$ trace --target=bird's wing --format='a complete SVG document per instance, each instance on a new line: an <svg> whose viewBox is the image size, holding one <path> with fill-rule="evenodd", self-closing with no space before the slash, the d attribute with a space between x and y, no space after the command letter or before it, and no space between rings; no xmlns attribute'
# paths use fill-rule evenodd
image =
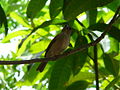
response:
<svg viewBox="0 0 120 90"><path fill-rule="evenodd" d="M53 42L54 44L59 37L60 37L60 34L56 35L58 36L55 36L48 46L46 50L45 56L46 58L46 55L49 50L53 44Z"/></svg>

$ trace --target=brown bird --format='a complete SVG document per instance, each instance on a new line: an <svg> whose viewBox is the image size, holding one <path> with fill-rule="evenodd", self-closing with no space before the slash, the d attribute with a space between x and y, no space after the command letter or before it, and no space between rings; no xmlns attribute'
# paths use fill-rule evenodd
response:
<svg viewBox="0 0 120 90"><path fill-rule="evenodd" d="M70 27L67 25L65 25L61 33L55 36L54 38L50 43L46 50L45 57L52 57L60 54L63 53L63 52L67 47L69 45L70 39L70 35L72 31ZM43 62L38 66L37 70L41 72L43 71L47 63L48 62Z"/></svg>

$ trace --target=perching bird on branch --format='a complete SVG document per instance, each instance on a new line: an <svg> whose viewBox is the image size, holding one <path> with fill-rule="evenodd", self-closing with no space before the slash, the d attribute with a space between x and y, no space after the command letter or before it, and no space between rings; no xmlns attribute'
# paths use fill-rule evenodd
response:
<svg viewBox="0 0 120 90"><path fill-rule="evenodd" d="M70 27L67 25L65 25L61 33L55 36L54 38L50 43L46 50L45 57L52 57L58 55L60 55L62 52L63 54L63 52L67 47L69 45L70 39L70 35L72 31ZM37 70L41 72L43 71L47 63L48 62L43 62L38 66Z"/></svg>

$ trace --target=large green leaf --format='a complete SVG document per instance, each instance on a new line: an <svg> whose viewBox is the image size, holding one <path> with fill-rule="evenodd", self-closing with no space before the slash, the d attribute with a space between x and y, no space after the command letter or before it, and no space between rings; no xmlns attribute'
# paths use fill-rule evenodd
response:
<svg viewBox="0 0 120 90"><path fill-rule="evenodd" d="M66 90L85 90L87 88L88 84L88 82L86 81L84 81L80 80L82 81L77 81L73 83L69 86L68 86Z"/></svg>
<svg viewBox="0 0 120 90"><path fill-rule="evenodd" d="M51 19L55 18L60 12L61 11L63 6L63 1L65 0L51 0L50 5L50 9L49 7L50 11L50 15Z"/></svg>
<svg viewBox="0 0 120 90"><path fill-rule="evenodd" d="M34 18L44 6L47 0L31 0L28 5L27 9L27 13L26 11L28 17L30 18Z"/></svg>
<svg viewBox="0 0 120 90"><path fill-rule="evenodd" d="M71 67L72 61L70 57L71 56L67 57L61 59L57 61L56 62L53 67L53 69L51 73L51 77L49 83L49 88L48 86L49 90L66 90L65 87L66 84L69 79L71 72Z"/></svg>
<svg viewBox="0 0 120 90"><path fill-rule="evenodd" d="M85 50L84 51L73 54L73 74L76 75L82 68L86 61L87 55L87 49ZM82 45L87 44L87 40L86 37L82 36L78 36L78 37L75 43L75 48L77 48L81 46Z"/></svg>
<svg viewBox="0 0 120 90"><path fill-rule="evenodd" d="M15 37L25 35L29 34L30 31L26 30L18 30L20 31L13 32L7 35L2 41L2 43L6 43L7 42L11 39Z"/></svg>
<svg viewBox="0 0 120 90"><path fill-rule="evenodd" d="M72 20L76 18L79 14L88 10L94 9L94 8L103 6L113 1L114 0L103 0L105 1L101 0L86 0L88 1L84 0L70 0L66 6L64 6L63 11L63 12L65 19L70 20Z"/></svg>
<svg viewBox="0 0 120 90"><path fill-rule="evenodd" d="M117 76L119 72L119 62L111 57L109 54L104 54L103 58L105 66L105 67L109 72L115 76Z"/></svg>
<svg viewBox="0 0 120 90"><path fill-rule="evenodd" d="M95 31L93 30L97 31L96 30L103 32L106 28L107 26L108 28L108 24L100 23L98 23L94 25L91 25L88 29ZM120 36L119 38L120 32L120 30L117 28L113 26L112 26L110 31L108 33L110 36L114 38L120 42Z"/></svg>
<svg viewBox="0 0 120 90"><path fill-rule="evenodd" d="M26 48L28 48L27 44L28 45L31 44L38 38L42 36L36 35L31 35L27 37L23 39L22 39L18 46L18 48L17 55L20 56L25 52Z"/></svg>
<svg viewBox="0 0 120 90"><path fill-rule="evenodd" d="M120 0L114 0L113 2L107 5L107 7L114 11L116 11L117 7L119 7L120 5Z"/></svg>
<svg viewBox="0 0 120 90"><path fill-rule="evenodd" d="M4 24L5 30L5 35L7 35L8 31L8 25L6 16L4 11L1 5L0 6L0 26L1 28L2 24Z"/></svg>
<svg viewBox="0 0 120 90"><path fill-rule="evenodd" d="M86 71L84 72L80 72L76 75L75 76L71 76L68 82L66 83L69 85L70 85L75 82L77 81L86 80L92 82L93 82L95 78L95 74L91 72Z"/></svg>
<svg viewBox="0 0 120 90"><path fill-rule="evenodd" d="M38 42L32 45L31 44L30 51L30 52L35 53L37 53L45 50L47 47L49 43L49 40L45 40Z"/></svg>
<svg viewBox="0 0 120 90"><path fill-rule="evenodd" d="M92 25L96 23L97 15L97 9L92 9L94 10L90 10L86 12L87 14L87 18L90 26L91 25Z"/></svg>
<svg viewBox="0 0 120 90"><path fill-rule="evenodd" d="M119 54L119 44L118 40L115 39L111 37L109 37L110 41L110 50L107 52L115 54L114 55L114 56L118 54Z"/></svg>

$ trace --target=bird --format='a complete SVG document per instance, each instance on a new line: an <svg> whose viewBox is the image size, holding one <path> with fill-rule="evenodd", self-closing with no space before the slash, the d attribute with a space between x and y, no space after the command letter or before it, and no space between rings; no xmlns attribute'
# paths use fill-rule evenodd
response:
<svg viewBox="0 0 120 90"><path fill-rule="evenodd" d="M53 57L57 55L58 55L62 54L65 49L66 49L70 42L70 37L72 30L70 26L69 25L65 25L61 32L62 33L60 33L53 38L53 39L48 46L46 50L45 56L46 58ZM41 62L37 69L37 71L38 71L42 72L47 64L49 62Z"/></svg>

